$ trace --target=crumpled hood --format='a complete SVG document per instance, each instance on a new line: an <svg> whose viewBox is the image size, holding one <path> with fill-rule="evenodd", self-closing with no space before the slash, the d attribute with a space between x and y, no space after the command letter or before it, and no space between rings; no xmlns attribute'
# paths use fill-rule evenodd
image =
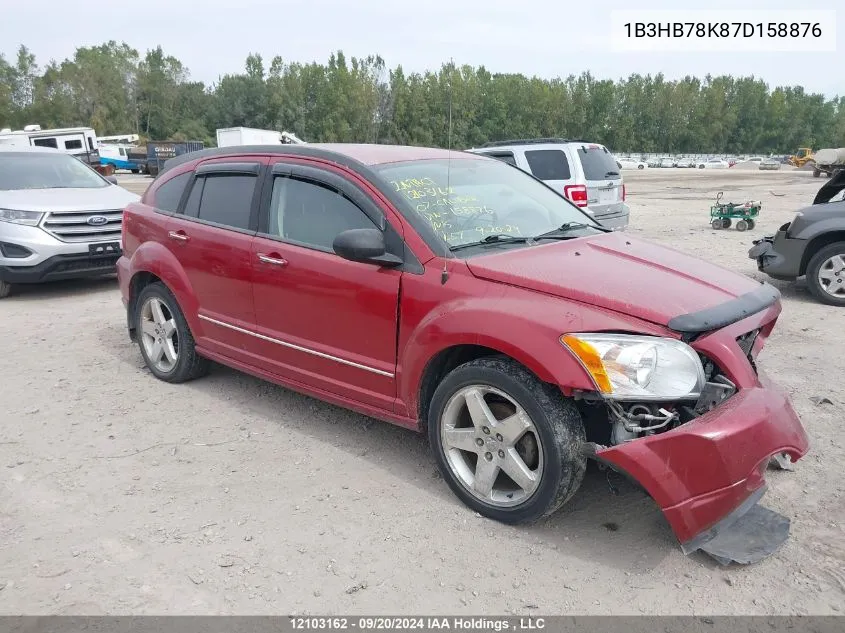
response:
<svg viewBox="0 0 845 633"><path fill-rule="evenodd" d="M62 212L86 210L91 211L122 209L129 204L139 200L139 196L117 185L112 185L101 188L66 188L46 189L0 190L0 208L28 211L53 212Z"/></svg>
<svg viewBox="0 0 845 633"><path fill-rule="evenodd" d="M760 288L759 283L743 275L628 234L614 232L593 237L546 243L535 246L477 256L466 261L471 273L479 278L508 284L601 307L666 326L672 318L713 307Z"/></svg>

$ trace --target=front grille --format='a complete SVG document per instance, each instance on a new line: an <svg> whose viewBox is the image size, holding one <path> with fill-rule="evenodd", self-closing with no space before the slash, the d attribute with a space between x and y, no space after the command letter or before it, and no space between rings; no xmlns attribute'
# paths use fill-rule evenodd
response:
<svg viewBox="0 0 845 633"><path fill-rule="evenodd" d="M91 211L83 211L64 213L50 213L42 222L43 229L61 241L70 242L120 241L123 210ZM106 218L101 224L88 222L92 218Z"/></svg>
<svg viewBox="0 0 845 633"><path fill-rule="evenodd" d="M109 269L114 268L119 257L115 256L103 257L79 259L65 261L58 264L51 272L56 273L74 272L86 270Z"/></svg>

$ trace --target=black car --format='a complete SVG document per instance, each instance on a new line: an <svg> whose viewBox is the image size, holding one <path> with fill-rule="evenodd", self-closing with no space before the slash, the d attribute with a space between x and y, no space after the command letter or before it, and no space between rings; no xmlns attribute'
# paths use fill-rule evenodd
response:
<svg viewBox="0 0 845 633"><path fill-rule="evenodd" d="M845 307L845 201L841 195L845 189L845 170L839 170L819 191L812 205L798 211L794 219L780 227L775 235L756 240L748 255L757 261L758 269L777 280L794 280L805 275L808 287L817 299L827 304Z"/></svg>

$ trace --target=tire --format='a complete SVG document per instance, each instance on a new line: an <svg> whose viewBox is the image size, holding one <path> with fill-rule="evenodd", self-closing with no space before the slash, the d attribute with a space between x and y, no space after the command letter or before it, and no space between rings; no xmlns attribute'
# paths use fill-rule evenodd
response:
<svg viewBox="0 0 845 633"><path fill-rule="evenodd" d="M11 293L12 285L7 282L0 280L0 299L8 297Z"/></svg>
<svg viewBox="0 0 845 633"><path fill-rule="evenodd" d="M645 166L643 165L638 165L637 168L639 170L641 170L645 168Z"/></svg>
<svg viewBox="0 0 845 633"><path fill-rule="evenodd" d="M749 219L747 222L748 226L748 230L752 230L755 228L756 224L756 223L753 219Z"/></svg>
<svg viewBox="0 0 845 633"><path fill-rule="evenodd" d="M484 516L508 524L530 523L553 513L574 495L581 483L586 467L586 460L581 451L586 436L578 409L553 386L543 383L521 365L505 357L498 356L478 359L461 365L448 374L435 390L428 416L428 435L438 468L451 489L466 505ZM478 402L479 395L486 412L493 416L489 427L477 424L470 418L467 401ZM490 492L476 491L477 465L489 463L488 472L492 472ZM460 449L448 445L450 432L460 434L466 448ZM510 477L507 471L523 474L530 471L527 488ZM529 428L504 424L507 418L521 422L528 420ZM524 416L516 417L517 406Z"/></svg>
<svg viewBox="0 0 845 633"><path fill-rule="evenodd" d="M748 228L748 223L744 220L739 220L736 224L736 230L742 232L746 231L749 227Z"/></svg>
<svg viewBox="0 0 845 633"><path fill-rule="evenodd" d="M807 265L806 276L808 286L813 295L821 302L830 305L845 307L845 270L840 270L838 277L835 271L827 268L830 259L838 255L845 262L845 241L827 245L814 254ZM836 295L826 290L833 284L840 294ZM824 273L829 280L829 284L823 284L820 276Z"/></svg>
<svg viewBox="0 0 845 633"><path fill-rule="evenodd" d="M723 220L719 218L714 218L711 223L711 227L715 230L721 230L723 227Z"/></svg>
<svg viewBox="0 0 845 633"><path fill-rule="evenodd" d="M731 226L732 222L731 218L722 218L722 228L727 229Z"/></svg>
<svg viewBox="0 0 845 633"><path fill-rule="evenodd" d="M699 169L705 169L705 165L701 164L700 166L699 164Z"/></svg>
<svg viewBox="0 0 845 633"><path fill-rule="evenodd" d="M205 375L209 370L210 362L196 353L194 339L176 299L163 283L157 282L144 287L137 300L134 317L138 344L145 363L155 377L170 383L182 383ZM156 334L146 329L151 326L158 326L158 346L156 346ZM156 319L156 304L160 308L164 321Z"/></svg>
<svg viewBox="0 0 845 633"><path fill-rule="evenodd" d="M820 177L821 173L822 172L818 169L814 169L813 172L813 177L817 177L816 178Z"/></svg>

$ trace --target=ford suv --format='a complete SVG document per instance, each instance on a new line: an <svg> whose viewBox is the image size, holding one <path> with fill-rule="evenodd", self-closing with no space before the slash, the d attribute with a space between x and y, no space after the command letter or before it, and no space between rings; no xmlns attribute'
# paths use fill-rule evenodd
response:
<svg viewBox="0 0 845 633"><path fill-rule="evenodd" d="M602 225L613 230L623 230L628 227L630 211L626 201L626 190L621 170L614 157L602 144L551 138L493 142L468 151L497 158L533 175L566 196L576 205L588 212Z"/></svg>
<svg viewBox="0 0 845 633"><path fill-rule="evenodd" d="M589 457L637 479L661 507L686 553L701 549L723 561L753 562L772 552L787 538L790 520L759 505L769 458L798 460L808 451L808 438L786 394L767 378L756 360L782 309L775 288L659 245L604 228L559 192L500 161L466 152L379 145L306 145L214 148L171 159L141 199L124 210L123 253L116 266L130 334L153 377L175 384L202 376L215 361L337 405L428 434L437 465L454 493L475 512L508 523L532 522L557 510L578 490Z"/></svg>
<svg viewBox="0 0 845 633"><path fill-rule="evenodd" d="M122 208L140 197L116 185L116 180L105 178L73 156L55 149L0 145L0 298L8 296L14 284L33 283L114 273L120 250Z"/></svg>

